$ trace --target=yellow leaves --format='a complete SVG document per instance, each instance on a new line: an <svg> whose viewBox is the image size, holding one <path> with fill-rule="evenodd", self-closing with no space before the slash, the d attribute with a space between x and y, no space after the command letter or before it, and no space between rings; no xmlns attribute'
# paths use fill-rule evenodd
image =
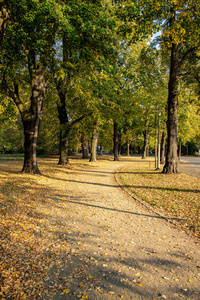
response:
<svg viewBox="0 0 200 300"><path fill-rule="evenodd" d="M109 290L108 294L114 295L115 293L116 292L110 291Z"/></svg>
<svg viewBox="0 0 200 300"><path fill-rule="evenodd" d="M63 294L67 294L71 292L70 291L69 289L64 289L63 292Z"/></svg>
<svg viewBox="0 0 200 300"><path fill-rule="evenodd" d="M156 4L156 10L159 10L160 7L160 3L158 1Z"/></svg>
<svg viewBox="0 0 200 300"><path fill-rule="evenodd" d="M84 287L84 284L83 283L79 283L80 288L81 287Z"/></svg>
<svg viewBox="0 0 200 300"><path fill-rule="evenodd" d="M6 278L7 277L9 276L9 273L5 271L2 271L2 277Z"/></svg>

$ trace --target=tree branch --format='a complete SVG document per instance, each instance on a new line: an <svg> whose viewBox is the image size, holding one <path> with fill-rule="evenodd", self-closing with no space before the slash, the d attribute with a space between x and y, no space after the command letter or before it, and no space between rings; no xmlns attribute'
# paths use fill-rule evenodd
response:
<svg viewBox="0 0 200 300"><path fill-rule="evenodd" d="M181 67L189 55L190 54L196 50L196 47L194 47L189 49L188 49L184 55L180 62L180 69Z"/></svg>
<svg viewBox="0 0 200 300"><path fill-rule="evenodd" d="M14 84L14 91L13 91L8 87L6 82L5 73L3 75L3 79L1 84L0 85L0 89L1 89L5 92L8 97L12 98L15 103L17 106L19 110L21 115L23 115L25 110L24 107L23 103L22 102L19 97L18 85L16 84Z"/></svg>
<svg viewBox="0 0 200 300"><path fill-rule="evenodd" d="M82 116L75 120L71 122L70 127L71 127L75 124L79 122L85 118L85 117L90 116L93 114L91 113L87 114L83 114Z"/></svg>

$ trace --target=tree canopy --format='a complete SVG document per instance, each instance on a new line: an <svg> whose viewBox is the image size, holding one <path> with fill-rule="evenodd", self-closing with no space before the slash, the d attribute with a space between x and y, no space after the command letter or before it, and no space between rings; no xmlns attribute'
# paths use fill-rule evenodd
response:
<svg viewBox="0 0 200 300"><path fill-rule="evenodd" d="M23 129L19 124L22 120L24 137L16 135L21 140L16 143L20 149L24 139L25 147L24 172L39 173L36 155L36 146L54 149L52 141L60 151L60 163L64 165L67 160L68 143L71 135L72 140L83 139L83 134L88 138L87 145L89 146L92 134L97 129L99 140L107 145L114 139L107 136L115 133L114 143L116 156L119 151L119 144L126 139L144 140L144 159L149 145L153 150L155 141L155 113L158 109L162 111L161 127L164 131L167 120L167 149L166 160L163 173L178 173L177 148L178 138L185 142L198 139L199 130L196 135L190 124L191 117L197 121L199 117L199 94L200 80L199 69L200 47L200 4L194 0L182 1L151 1L147 0L137 1L76 0L72 1L44 0L19 1L9 0L0 3L0 120L15 132L15 128ZM1 130L0 147L1 151L5 151L4 143L6 126ZM188 101L188 90L194 97ZM14 146L15 142L11 139L7 144ZM57 145L60 138L60 146ZM13 104L18 108L18 112Z"/></svg>

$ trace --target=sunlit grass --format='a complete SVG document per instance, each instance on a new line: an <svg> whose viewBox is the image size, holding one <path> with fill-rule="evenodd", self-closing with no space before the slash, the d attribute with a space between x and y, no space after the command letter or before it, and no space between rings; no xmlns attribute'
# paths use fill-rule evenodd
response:
<svg viewBox="0 0 200 300"><path fill-rule="evenodd" d="M140 199L157 208L168 217L178 221L183 227L193 231L198 235L200 235L200 218L199 214L200 210L200 179L195 178L185 174L170 175L162 174L161 171L155 171L152 167L150 168L148 163L145 164L138 161L121 169L119 173L119 177L123 185L127 187L130 191Z"/></svg>

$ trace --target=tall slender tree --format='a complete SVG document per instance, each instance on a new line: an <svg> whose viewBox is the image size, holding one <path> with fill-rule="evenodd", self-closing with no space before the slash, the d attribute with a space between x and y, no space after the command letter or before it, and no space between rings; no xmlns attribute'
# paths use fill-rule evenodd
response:
<svg viewBox="0 0 200 300"><path fill-rule="evenodd" d="M170 57L168 92L168 109L167 132L167 148L166 161L163 169L163 173L169 174L178 172L177 142L178 126L178 87L181 71L185 63L193 52L197 52L200 46L200 29L199 25L200 21L200 6L199 2L193 0L183 1L156 1L142 0L137 3L141 13L135 18L137 26L135 29L138 35L149 31L151 33L158 31L162 31L161 38L158 38L161 47Z"/></svg>

